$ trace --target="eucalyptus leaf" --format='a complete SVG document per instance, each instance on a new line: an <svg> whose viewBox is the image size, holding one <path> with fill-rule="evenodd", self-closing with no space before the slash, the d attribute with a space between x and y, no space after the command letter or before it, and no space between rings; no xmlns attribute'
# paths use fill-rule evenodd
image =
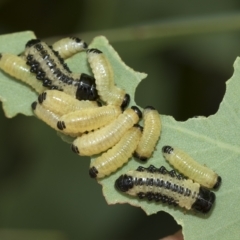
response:
<svg viewBox="0 0 240 240"><path fill-rule="evenodd" d="M238 58L234 64L234 75L227 83L226 93L217 113L208 117L193 118L183 122L176 121L173 117L169 116L161 115L162 123L162 134L153 157L146 163L141 163L133 159L116 172L98 182L102 185L104 195L108 204L124 203L128 203L134 206L141 207L148 215L163 211L167 212L172 215L179 224L183 226L184 239L238 239L240 235L239 221L240 211L238 207L238 202L240 198L240 187L238 187L240 163L240 149L238 131L240 128L240 109L238 105L240 101L240 59ZM164 165L168 169L172 168L162 157L161 148L165 145L169 145L183 149L200 163L204 164L215 171L222 177L223 181L219 190L215 192L216 196L216 200L215 205L210 213L206 215L197 214L191 211L187 211L160 203L149 202L128 196L117 191L114 187L115 180L121 175L142 165L146 167L152 164L158 167ZM32 114L30 106L37 96L32 90L23 84L11 78L4 73L0 73L0 96L6 116L10 117L14 116L18 113L28 115ZM137 72L125 65L115 51L108 43L107 39L101 36L95 38L89 47L92 48L97 48L104 52L112 64L115 76L115 83L126 90L131 95L131 100L130 105L136 105L134 100L135 90L140 81L147 76L146 74ZM0 39L1 52L10 52L18 54L22 51L27 40L36 37L30 32L1 36ZM83 72L91 74L86 58L86 53L80 53L66 61L73 72Z"/></svg>

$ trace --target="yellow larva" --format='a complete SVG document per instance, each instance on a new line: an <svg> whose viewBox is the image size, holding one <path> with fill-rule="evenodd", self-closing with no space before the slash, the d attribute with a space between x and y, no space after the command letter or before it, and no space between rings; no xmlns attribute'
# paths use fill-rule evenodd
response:
<svg viewBox="0 0 240 240"><path fill-rule="evenodd" d="M57 126L57 122L58 122L61 115L58 114L54 112L47 109L43 106L37 102L33 102L32 105L32 109L35 115L41 120L51 127L57 131L59 131L58 127ZM79 133L80 134L73 132L69 132L64 134L69 135L73 137L76 137L82 135Z"/></svg>
<svg viewBox="0 0 240 240"><path fill-rule="evenodd" d="M91 163L89 173L92 178L101 178L106 176L114 172L124 164L128 161L135 149L141 136L141 127L138 125L136 125L130 129L126 132L118 143L113 147L96 159Z"/></svg>
<svg viewBox="0 0 240 240"><path fill-rule="evenodd" d="M83 132L94 130L104 126L108 124L115 119L120 115L122 111L121 111L120 107L112 105L106 105L108 106L104 106L97 108L88 108L69 113L65 115L62 116L59 120L57 124L58 128L64 132L65 133L70 133L74 132L79 133L85 133Z"/></svg>
<svg viewBox="0 0 240 240"><path fill-rule="evenodd" d="M156 110L152 107L149 106L144 109L143 113L143 117L144 123L143 133L136 150L135 149L134 157L135 157L143 161L145 161L149 158L151 157L156 145L158 140L160 136L161 128L161 121L160 116L157 110Z"/></svg>
<svg viewBox="0 0 240 240"><path fill-rule="evenodd" d="M138 108L134 106L135 107L128 108L113 121L109 124L91 133L85 134L78 138L74 141L72 146L72 150L76 153L83 156L91 156L102 152L114 146L121 139L125 132L138 122L141 116L141 112Z"/></svg>
<svg viewBox="0 0 240 240"><path fill-rule="evenodd" d="M128 104L130 100L130 96L122 89L115 86L114 79L114 75L111 64L110 63L106 57L102 52L97 49L88 49L87 52L88 60L96 80L96 87L99 95L102 100L108 104L117 105L123 107L121 108L125 108Z"/></svg>
<svg viewBox="0 0 240 240"><path fill-rule="evenodd" d="M47 109L46 109L40 104L36 102L33 102L32 105L32 109L35 115L44 122L51 127L56 130L59 131L59 129L57 127L57 123L59 119L60 116L57 114Z"/></svg>
<svg viewBox="0 0 240 240"><path fill-rule="evenodd" d="M96 89L95 80L93 77L86 74L73 74L68 67L64 62L57 52L50 48L46 43L42 42L38 39L32 39L26 44L25 55L27 60L26 64L30 66L30 72L35 73L38 80L42 81L43 85L44 86L50 89L56 89L61 90L70 95L80 100L95 100L99 97Z"/></svg>
<svg viewBox="0 0 240 240"><path fill-rule="evenodd" d="M47 90L40 94L38 98L38 102L45 108L50 110L61 116L68 113L83 109L90 108L97 108L99 104L95 101L82 100L80 101L63 92L56 90Z"/></svg>
<svg viewBox="0 0 240 240"><path fill-rule="evenodd" d="M122 192L124 192L129 195L138 197L141 199L146 197L149 201L153 200L157 202L160 201L164 203L168 203L170 205L179 206L188 210L192 209L199 212L204 213L208 213L211 209L215 201L215 194L207 189L203 188L198 184L189 179L184 179L179 176L173 171L167 171L165 167L160 167L159 169L151 165L147 169L141 166L136 170L132 170L121 176L117 179L115 183L115 187Z"/></svg>
<svg viewBox="0 0 240 240"><path fill-rule="evenodd" d="M64 38L56 42L52 45L53 49L58 52L60 56L64 59L68 58L77 53L81 51L86 50L88 46L87 45L84 41L76 37L66 37L68 38Z"/></svg>
<svg viewBox="0 0 240 240"><path fill-rule="evenodd" d="M221 182L221 177L216 174L215 172L208 168L202 165L197 162L186 153L179 149L171 147L172 146L164 146L162 149L163 155L168 162L176 169L181 173L187 177L204 186L208 188L212 188L216 189L220 186Z"/></svg>
<svg viewBox="0 0 240 240"><path fill-rule="evenodd" d="M25 83L32 87L35 91L39 93L43 92L46 88L42 86L41 82L37 81L35 75L29 72L29 67L26 63L24 59L18 56L8 53L1 53L0 56L0 69L1 69L8 74L19 80L20 80Z"/></svg>

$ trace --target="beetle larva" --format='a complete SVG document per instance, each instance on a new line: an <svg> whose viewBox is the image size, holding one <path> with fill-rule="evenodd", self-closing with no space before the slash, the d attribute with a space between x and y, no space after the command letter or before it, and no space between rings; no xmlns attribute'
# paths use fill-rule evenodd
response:
<svg viewBox="0 0 240 240"><path fill-rule="evenodd" d="M72 146L72 150L76 153L83 156L91 156L102 152L112 147L121 139L125 132L138 122L141 115L141 111L137 107L133 106L133 107L127 109L121 114L113 121L109 124L99 129L89 133L85 134L78 138L74 141Z"/></svg>
<svg viewBox="0 0 240 240"><path fill-rule="evenodd" d="M124 164L128 161L135 149L141 136L142 127L138 126L140 125L136 125L130 129L125 133L121 139L114 147L110 149L92 162L91 163L89 173L92 178L101 178L106 176L114 172Z"/></svg>
<svg viewBox="0 0 240 240"><path fill-rule="evenodd" d="M200 184L208 188L212 188L216 189L220 186L221 182L221 177L219 176L214 172L210 169L202 165L201 165L192 158L186 153L179 149L171 147L172 146L164 146L162 149L163 155L168 162L176 169L181 173L187 177Z"/></svg>
<svg viewBox="0 0 240 240"><path fill-rule="evenodd" d="M88 46L87 45L84 41L76 37L66 37L68 38L64 38L54 43L52 46L53 49L58 52L61 57L61 58L65 59L70 57L78 52L86 50Z"/></svg>
<svg viewBox="0 0 240 240"><path fill-rule="evenodd" d="M56 130L59 131L57 127L57 123L59 119L60 116L57 114L47 109L46 109L41 105L37 102L33 102L32 105L32 109L35 115L44 122L51 127Z"/></svg>
<svg viewBox="0 0 240 240"><path fill-rule="evenodd" d="M0 67L3 71L17 79L18 79L32 87L36 92L40 93L44 91L45 87L43 87L41 83L37 81L35 75L30 73L29 70L30 69L28 65L26 65L25 60L22 58L18 56L8 53L1 53L0 56Z"/></svg>
<svg viewBox="0 0 240 240"><path fill-rule="evenodd" d="M69 113L65 115L62 116L59 120L57 124L57 127L65 133L71 132L82 133L93 130L97 129L106 125L118 117L121 113L122 112L120 107L113 105L106 105L108 106L104 106L97 108L88 108Z"/></svg>
<svg viewBox="0 0 240 240"><path fill-rule="evenodd" d="M130 96L122 89L115 86L114 81L114 74L111 66L110 63L106 57L100 50L96 49L88 49L87 52L88 60L96 80L96 87L98 91L98 93L101 99L108 104L116 105L120 106L124 109L129 103L130 99Z"/></svg>
<svg viewBox="0 0 240 240"><path fill-rule="evenodd" d="M57 127L57 122L58 122L61 115L58 114L54 112L47 109L43 106L37 102L33 102L32 105L32 109L34 113L37 117L38 118L54 129L58 131L60 130ZM82 135L74 132L68 133L65 134L74 137Z"/></svg>
<svg viewBox="0 0 240 240"><path fill-rule="evenodd" d="M50 48L46 43L42 42L38 39L31 39L26 45L25 54L27 61L27 63L30 67L30 72L35 73L37 79L42 81L43 85L44 86L50 89L56 89L61 90L70 95L75 97L80 100L95 100L99 97L96 88L95 79L92 77L84 73L80 74L76 77L76 74L71 73L68 67L64 62L57 52Z"/></svg>
<svg viewBox="0 0 240 240"><path fill-rule="evenodd" d="M146 197L149 201L154 200L157 202L161 201L170 205L177 205L188 210L192 209L198 211L202 213L208 213L211 209L215 201L215 194L207 189L203 188L198 184L189 179L182 179L175 174L173 175L174 171L169 172L163 166L158 169L152 165L147 168L140 167L136 170L130 171L123 175L122 175L116 180L115 185L117 189L128 194L132 196L137 196L141 199Z"/></svg>
<svg viewBox="0 0 240 240"><path fill-rule="evenodd" d="M155 108L149 106L144 109L143 113L143 117L144 123L143 133L136 150L135 149L134 157L135 157L143 161L145 161L149 158L150 158L154 150L158 140L160 136L161 128L161 123L160 116L158 112Z"/></svg>
<svg viewBox="0 0 240 240"><path fill-rule="evenodd" d="M38 98L38 102L45 108L58 114L61 116L68 113L83 109L90 108L95 108L99 107L97 102L95 101L82 100L80 101L63 92L56 90L47 90L40 94Z"/></svg>

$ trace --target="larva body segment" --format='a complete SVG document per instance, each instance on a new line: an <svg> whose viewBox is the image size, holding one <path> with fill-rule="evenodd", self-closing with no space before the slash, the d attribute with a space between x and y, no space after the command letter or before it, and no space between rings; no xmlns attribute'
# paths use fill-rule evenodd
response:
<svg viewBox="0 0 240 240"><path fill-rule="evenodd" d="M158 169L151 165L149 168L145 168L141 167L134 171L130 171L126 174L122 175L116 180L115 185L117 189L128 194L132 196L137 196L140 198L146 198L150 201L153 200L157 201L161 201L170 205L177 205L188 210L192 209L198 211L202 213L208 213L211 209L215 201L215 194L207 189L203 188L198 184L189 179L180 179L176 177L171 176L165 168L166 167L162 167Z"/></svg>
<svg viewBox="0 0 240 240"><path fill-rule="evenodd" d="M221 177L216 174L215 172L208 168L202 165L197 162L186 153L179 149L171 147L172 146L164 146L162 149L163 155L168 162L176 169L181 173L187 177L207 188L212 188L216 189L220 186L221 182Z"/></svg>
<svg viewBox="0 0 240 240"><path fill-rule="evenodd" d="M99 157L97 158L91 163L89 173L92 178L102 178L114 172L124 164L128 161L135 149L141 136L141 132L142 130L140 126L139 125L135 125L135 126L131 128L125 133L121 139L114 147L110 149Z"/></svg>
<svg viewBox="0 0 240 240"><path fill-rule="evenodd" d="M115 119L119 115L120 115L122 111L121 111L120 107L112 105L106 105L108 106L104 106L97 108L89 108L80 110L63 115L59 120L57 124L58 128L64 132L65 133L73 132L80 133L85 133L83 132L94 130L104 126L108 124Z"/></svg>
<svg viewBox="0 0 240 240"><path fill-rule="evenodd" d="M113 70L110 63L106 57L102 52L97 49L88 49L87 52L88 61L90 65L96 80L96 87L99 95L102 100L108 104L116 105L125 108L128 104L130 100L130 96L122 89L115 86L114 79L114 75Z"/></svg>
<svg viewBox="0 0 240 240"><path fill-rule="evenodd" d="M127 109L121 114L113 121L109 124L91 133L85 134L78 138L74 141L72 146L72 150L76 153L83 156L91 156L102 152L114 146L121 139L125 132L138 122L141 115L141 111L137 107L133 107Z"/></svg>
<svg viewBox="0 0 240 240"><path fill-rule="evenodd" d="M43 85L44 86L50 89L56 89L61 90L70 95L80 100L96 100L98 97L94 78L88 75L83 73L78 75L72 73L68 67L64 62L57 52L50 48L46 43L42 42L38 39L34 39L29 41L26 45L25 54L28 63L26 64L30 66L30 72L35 73L37 79L42 81Z"/></svg>
<svg viewBox="0 0 240 240"><path fill-rule="evenodd" d="M0 67L4 72L25 83L32 87L35 91L39 93L43 92L46 88L42 86L41 82L36 81L36 78L34 74L30 73L29 68L24 59L18 56L8 53L4 53L0 54Z"/></svg>
<svg viewBox="0 0 240 240"><path fill-rule="evenodd" d="M63 92L56 90L47 90L40 94L38 98L38 102L45 108L50 110L50 111L54 112L60 116L64 115L65 114L83 109L90 108L95 108L99 107L97 102L95 101L82 100L80 101Z"/></svg>
<svg viewBox="0 0 240 240"><path fill-rule="evenodd" d="M152 156L152 154L155 148L161 132L161 121L160 116L157 110L156 110L152 107L146 107L143 112L143 117L144 125L142 137L141 137L138 145L133 156L143 161L145 161Z"/></svg>
<svg viewBox="0 0 240 240"><path fill-rule="evenodd" d="M60 57L64 59L68 58L77 53L82 51L86 50L88 46L87 45L84 41L76 37L66 37L68 38L64 38L56 42L52 45L52 48L59 53Z"/></svg>

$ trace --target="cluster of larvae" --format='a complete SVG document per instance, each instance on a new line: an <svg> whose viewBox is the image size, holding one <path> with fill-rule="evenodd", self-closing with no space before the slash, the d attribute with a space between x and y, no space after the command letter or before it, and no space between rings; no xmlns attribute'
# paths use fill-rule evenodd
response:
<svg viewBox="0 0 240 240"><path fill-rule="evenodd" d="M99 49L89 49L85 42L77 38L64 38L50 46L38 39L33 39L27 42L23 57L7 53L0 54L0 68L5 72L31 86L39 95L38 100L31 105L35 115L54 129L75 138L71 147L74 152L81 156L90 156L101 154L90 165L89 173L92 178L102 178L109 175L125 164L133 156L138 159L145 161L152 156L161 133L161 121L159 113L151 106L146 107L142 113L138 107L134 106L127 108L131 98L125 91L114 84L114 73L111 65L106 56ZM178 175L174 170L168 171L163 167L157 168L153 166L146 168L140 167L121 176L116 180L115 185L117 189L130 195L171 204L205 213L209 212L215 200L215 194L208 189L212 188L217 189L221 182L221 178L211 170L198 164L190 157L180 150L165 145L162 150L164 156L177 170L188 178ZM94 77L84 73L78 74L72 72L63 60L83 50L87 53L87 59L92 70ZM144 128L138 124L143 115Z"/></svg>
<svg viewBox="0 0 240 240"><path fill-rule="evenodd" d="M33 39L27 42L23 56L17 56L12 54L4 53L0 54L0 68L10 75L32 86L36 91L40 93L37 101L32 104L32 108L35 115L54 129L70 136L75 137L71 147L74 152L81 156L92 156L98 154L102 154L91 163L89 173L92 178L102 178L114 172L129 160L134 155L137 159L146 160L151 157L160 136L161 128L160 114L151 106L144 108L143 114L138 107L134 106L127 108L130 101L130 97L125 90L117 86L114 81L114 73L111 65L106 56L99 49L89 49L85 42L77 38L64 38L50 46L38 39ZM72 73L64 60L81 51L85 51L90 66L93 73L94 77L84 73ZM143 115L144 128L138 124ZM40 82L40 86L35 84Z"/></svg>

